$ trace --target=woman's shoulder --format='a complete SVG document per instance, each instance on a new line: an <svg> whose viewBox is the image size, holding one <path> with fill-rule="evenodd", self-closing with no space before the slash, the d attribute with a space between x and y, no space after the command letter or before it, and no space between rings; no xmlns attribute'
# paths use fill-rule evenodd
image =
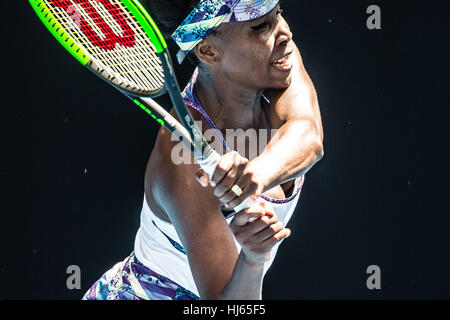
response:
<svg viewBox="0 0 450 320"><path fill-rule="evenodd" d="M196 181L195 176L199 166L189 150L166 130L162 128L159 132L153 149L147 164L145 175L145 191L147 202L150 208L160 212L162 217L169 222L169 216L168 211L178 212L180 210L173 210L176 206L180 206L179 202L187 200L195 207L195 199L201 195L205 199L217 201L218 200L211 195Z"/></svg>

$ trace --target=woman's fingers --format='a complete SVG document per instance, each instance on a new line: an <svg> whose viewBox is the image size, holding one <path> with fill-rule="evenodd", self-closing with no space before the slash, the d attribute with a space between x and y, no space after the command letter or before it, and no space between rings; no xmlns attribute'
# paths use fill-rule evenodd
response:
<svg viewBox="0 0 450 320"><path fill-rule="evenodd" d="M255 221L243 226L238 226L232 230L238 238L241 234L245 234L246 239L247 243L257 246L261 246L265 241L271 238L276 235L284 229L284 225L276 216L270 217L266 215L261 217Z"/></svg>
<svg viewBox="0 0 450 320"><path fill-rule="evenodd" d="M290 229L286 228L283 228L282 230L275 234L274 235L263 242L262 241L261 246L268 248L272 248L274 246L279 242L284 239L288 238L291 234L292 233Z"/></svg>
<svg viewBox="0 0 450 320"><path fill-rule="evenodd" d="M234 198L228 199L223 199L224 201L221 200L221 202L226 204L228 208L233 208L237 206L247 199L247 198L251 198L256 199L260 196L264 188L264 184L260 176L255 173L252 169L247 166L243 172L237 180L236 184L241 188L243 192L237 196L236 194Z"/></svg>
<svg viewBox="0 0 450 320"><path fill-rule="evenodd" d="M236 196L236 193L232 191L232 188L237 184L238 189L243 189L243 185L237 183L237 181L240 177L244 171L248 163L248 159L242 157L236 152L230 152L224 158L224 162L221 161L218 165L212 179L212 184L214 187L214 195L220 199L222 197L226 194L227 199L231 199Z"/></svg>
<svg viewBox="0 0 450 320"><path fill-rule="evenodd" d="M196 178L199 183L204 187L207 187L209 183L209 177L207 173L202 169L201 168L197 170L196 174Z"/></svg>
<svg viewBox="0 0 450 320"><path fill-rule="evenodd" d="M233 219L230 225L233 230L233 227L241 227L246 226L251 218L258 219L264 216L265 215L265 211L264 207L256 203L249 208L243 210L237 213Z"/></svg>
<svg viewBox="0 0 450 320"><path fill-rule="evenodd" d="M250 207L243 210L237 213L231 223L231 225L236 224L239 226L243 226L250 222L252 224L248 226L249 230L256 233L264 229L269 225L278 222L278 218L274 213L273 207L271 205L264 202L254 202Z"/></svg>
<svg viewBox="0 0 450 320"><path fill-rule="evenodd" d="M262 243L267 240L271 238L280 232L284 229L284 224L280 221L277 222L272 224L268 226L261 231L256 234L255 234L254 238L256 243Z"/></svg>
<svg viewBox="0 0 450 320"><path fill-rule="evenodd" d="M224 155L219 162L210 181L211 186L214 188L214 194L223 204L232 209L250 197L259 197L264 188L263 180L249 165L249 160L238 153L233 151Z"/></svg>
<svg viewBox="0 0 450 320"><path fill-rule="evenodd" d="M211 185L214 187L225 177L229 170L233 167L236 160L240 156L237 152L233 151L223 155L220 160L216 167L211 180Z"/></svg>
<svg viewBox="0 0 450 320"><path fill-rule="evenodd" d="M248 217L251 213L245 213L242 211L237 219L237 223L232 222L230 226L237 240L241 245L242 249L248 258L255 262L262 263L269 260L271 256L273 247L281 241L291 235L291 230L284 227L284 225L275 215L271 216L265 215L253 222L242 225L239 225L241 217ZM243 222L247 221L249 219L243 219Z"/></svg>
<svg viewBox="0 0 450 320"><path fill-rule="evenodd" d="M232 151L222 156L216 167L212 177L207 177L203 170L199 170L196 175L196 178L201 185L205 187L208 183L214 188L213 192L220 202L230 208L235 208L244 201L249 198L257 199L262 193L264 189L264 179L251 167L248 159L240 155L236 151Z"/></svg>
<svg viewBox="0 0 450 320"><path fill-rule="evenodd" d="M237 206L238 204L233 207L231 205L236 203L236 199L247 199L249 194L249 189L247 185L248 183L248 176L244 175L241 174L236 180L232 186L220 197L219 196L219 201L224 204L229 208L233 208ZM236 194L236 192L232 189L234 185L238 186L239 188L242 192L241 194ZM242 202L241 200L239 203Z"/></svg>

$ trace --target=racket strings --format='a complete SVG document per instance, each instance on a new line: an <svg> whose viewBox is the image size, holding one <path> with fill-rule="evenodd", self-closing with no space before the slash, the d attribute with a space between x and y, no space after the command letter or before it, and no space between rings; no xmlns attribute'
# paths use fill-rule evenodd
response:
<svg viewBox="0 0 450 320"><path fill-rule="evenodd" d="M153 70L156 66L147 66L143 60L144 59L132 59L128 56L119 54L113 51L112 53L113 59L103 59L102 61L107 61L107 65L112 68L117 70L120 75L127 77L127 76L131 76L135 82L139 83L144 86L149 86L153 87L156 85L151 81L147 82L144 80L150 80L154 77L145 77L143 78L139 76L139 73L143 71ZM106 23L110 22L109 24L112 28L115 33L120 33L120 26L116 23L112 22L113 17L106 12L101 10L100 8L95 8L103 14L104 19ZM155 53L154 47L150 44L151 46L147 49L150 49L153 56L153 60L157 59L159 61ZM137 56L134 49L133 51L133 58ZM114 64L110 64L114 60L118 62ZM131 64L131 70L126 64ZM129 21L133 21L132 17L130 17Z"/></svg>
<svg viewBox="0 0 450 320"><path fill-rule="evenodd" d="M141 72L152 72L156 71L157 74L159 70L159 76L164 82L164 77L162 68L159 58L156 54L156 50L152 43L148 40L146 34L144 38L144 32L135 32L138 43L142 43L145 44L146 42L151 49L151 58L141 59L143 58L136 58L146 56L147 50L143 50L147 47L143 46L142 49L135 47L137 53L134 54L134 56L138 62L138 67L141 68L134 71ZM129 11L125 11L129 22L134 20ZM139 31L143 30L136 22L135 25ZM122 75L131 73L131 71L126 71ZM155 77L151 76L147 79L152 79ZM116 26L117 29L117 23Z"/></svg>
<svg viewBox="0 0 450 320"><path fill-rule="evenodd" d="M64 26L77 43L85 48L97 63L110 70L116 76L143 91L159 91L164 85L164 75L160 60L156 53L155 48L142 28L133 16L119 0L102 0L98 1L86 0L44 0L56 19Z"/></svg>

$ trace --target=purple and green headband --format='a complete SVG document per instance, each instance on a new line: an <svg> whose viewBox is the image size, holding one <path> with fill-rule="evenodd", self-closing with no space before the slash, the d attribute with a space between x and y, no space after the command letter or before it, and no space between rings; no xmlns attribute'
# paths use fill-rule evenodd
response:
<svg viewBox="0 0 450 320"><path fill-rule="evenodd" d="M176 58L180 64L189 52L194 49L197 44L202 40L207 38L221 23L253 20L265 15L274 9L279 0L201 0L195 8L175 31L172 35L173 38L180 48Z"/></svg>

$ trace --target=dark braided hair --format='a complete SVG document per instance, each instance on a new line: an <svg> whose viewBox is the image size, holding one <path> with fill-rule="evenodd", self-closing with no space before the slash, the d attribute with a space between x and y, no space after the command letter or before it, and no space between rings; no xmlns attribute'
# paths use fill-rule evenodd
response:
<svg viewBox="0 0 450 320"><path fill-rule="evenodd" d="M147 9L162 33L166 39L171 39L171 35L201 0L140 0L143 6ZM195 66L199 64L198 57L191 51L187 56L187 59Z"/></svg>

